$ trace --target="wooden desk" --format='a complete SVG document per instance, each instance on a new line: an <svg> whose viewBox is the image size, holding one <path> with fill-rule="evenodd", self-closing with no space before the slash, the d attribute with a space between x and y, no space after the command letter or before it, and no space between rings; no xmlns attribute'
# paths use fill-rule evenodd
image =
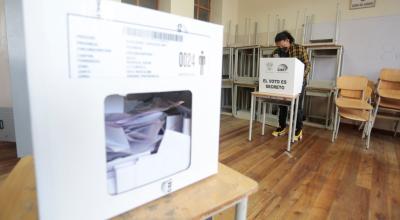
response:
<svg viewBox="0 0 400 220"><path fill-rule="evenodd" d="M255 113L255 104L257 100L257 98L266 100L283 101L290 102L290 112L289 129L288 138L287 151L290 152L291 150L291 143L294 142L294 137L296 126L299 97L299 94L291 96L289 95L285 95L272 93L258 92L252 92L251 101L251 106L249 132L249 136L248 140L251 141L252 137L252 128L253 120ZM263 112L262 135L264 135L265 117L265 111L266 107L264 103ZM293 117L294 115L294 119L293 121Z"/></svg>
<svg viewBox="0 0 400 220"><path fill-rule="evenodd" d="M215 175L198 182L166 196L146 204L114 218L115 220L124 219L203 219L214 215L236 204L236 219L246 219L248 196L257 191L258 185L255 181L245 176L222 164L219 164L219 172ZM32 157L24 157L16 166L0 187L0 219L15 220L13 219L30 220L34 220L38 219L38 215L36 197L36 188Z"/></svg>

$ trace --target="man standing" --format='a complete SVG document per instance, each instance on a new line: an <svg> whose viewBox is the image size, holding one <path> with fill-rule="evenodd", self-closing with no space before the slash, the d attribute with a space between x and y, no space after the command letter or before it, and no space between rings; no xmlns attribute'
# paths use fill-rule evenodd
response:
<svg viewBox="0 0 400 220"><path fill-rule="evenodd" d="M302 93L301 91L299 102L297 118L295 135L294 140L297 141L301 140L302 136L303 118L303 111L301 105L307 80L307 77L311 69L311 66L308 57L307 51L302 45L295 44L295 40L291 34L287 31L284 31L277 34L275 38L275 43L278 48L273 51L273 57L294 57L298 59L303 62L305 67L304 71ZM286 127L286 122L288 109L287 106L279 106L279 127L271 134L274 136L280 136L286 134L288 130Z"/></svg>

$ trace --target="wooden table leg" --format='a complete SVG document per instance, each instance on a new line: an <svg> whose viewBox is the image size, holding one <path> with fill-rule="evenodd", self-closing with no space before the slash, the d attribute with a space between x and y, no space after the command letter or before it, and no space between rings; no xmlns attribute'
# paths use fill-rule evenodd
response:
<svg viewBox="0 0 400 220"><path fill-rule="evenodd" d="M236 207L235 220L245 220L247 217L247 209L248 197L245 197L236 204Z"/></svg>

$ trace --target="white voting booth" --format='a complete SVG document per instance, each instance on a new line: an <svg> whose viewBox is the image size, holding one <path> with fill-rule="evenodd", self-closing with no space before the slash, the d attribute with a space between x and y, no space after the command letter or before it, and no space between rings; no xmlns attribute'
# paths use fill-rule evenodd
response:
<svg viewBox="0 0 400 220"><path fill-rule="evenodd" d="M51 0L22 0L26 55L28 96L32 126L32 133L40 219L106 219L160 197L216 173L218 166L218 155L221 54L222 42L222 27L208 23L110 1L82 0L55 1Z"/></svg>
<svg viewBox="0 0 400 220"><path fill-rule="evenodd" d="M261 58L260 61L259 87L259 91L263 92L288 95L296 95L301 93L303 81L304 73L304 65L301 61L296 58Z"/></svg>

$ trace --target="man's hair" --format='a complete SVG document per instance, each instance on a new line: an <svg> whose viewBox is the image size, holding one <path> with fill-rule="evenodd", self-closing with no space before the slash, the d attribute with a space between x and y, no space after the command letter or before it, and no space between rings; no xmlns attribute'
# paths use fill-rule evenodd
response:
<svg viewBox="0 0 400 220"><path fill-rule="evenodd" d="M283 31L279 33L275 36L275 42L279 42L280 41L289 39L290 44L291 43L294 43L295 41L295 40L291 34L287 31L285 31L287 30Z"/></svg>

